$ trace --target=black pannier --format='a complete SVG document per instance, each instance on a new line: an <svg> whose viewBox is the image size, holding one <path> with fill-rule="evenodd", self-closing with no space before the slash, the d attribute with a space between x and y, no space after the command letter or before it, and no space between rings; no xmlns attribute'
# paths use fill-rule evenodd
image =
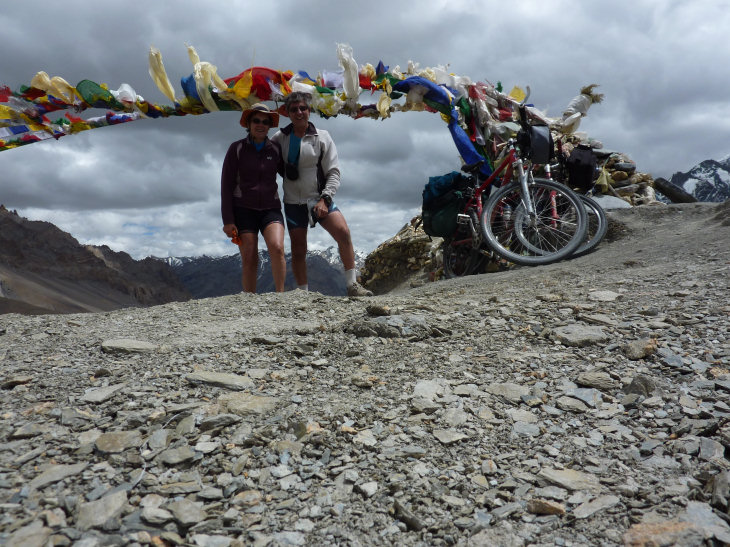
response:
<svg viewBox="0 0 730 547"><path fill-rule="evenodd" d="M568 178L568 184L571 188L586 191L590 190L593 186L593 182L596 175L597 159L590 146L582 144L578 144L572 151L566 161L566 167Z"/></svg>
<svg viewBox="0 0 730 547"><path fill-rule="evenodd" d="M518 133L516 139L521 152L535 164L547 164L554 156L554 142L549 127L544 125L533 125L526 129L521 129Z"/></svg>

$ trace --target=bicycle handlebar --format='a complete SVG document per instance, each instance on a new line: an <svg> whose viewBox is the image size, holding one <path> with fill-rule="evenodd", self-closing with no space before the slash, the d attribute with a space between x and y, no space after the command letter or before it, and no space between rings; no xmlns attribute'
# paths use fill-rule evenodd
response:
<svg viewBox="0 0 730 547"><path fill-rule="evenodd" d="M527 100L528 100L531 93L531 89L529 85L527 86L526 87L526 93L525 97L521 103L520 104L521 107L524 107L526 104Z"/></svg>
<svg viewBox="0 0 730 547"><path fill-rule="evenodd" d="M519 123L522 129L529 130L529 125L527 113L527 108L526 104L531 94L531 90L530 86L526 86L526 94L524 98L518 105L519 119Z"/></svg>

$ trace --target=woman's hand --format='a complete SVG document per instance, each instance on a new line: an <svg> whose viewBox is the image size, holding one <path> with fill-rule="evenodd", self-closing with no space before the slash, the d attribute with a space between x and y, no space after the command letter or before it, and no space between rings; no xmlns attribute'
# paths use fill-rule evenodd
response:
<svg viewBox="0 0 730 547"><path fill-rule="evenodd" d="M235 224L226 224L223 226L223 230L226 235L231 238L235 237L238 233Z"/></svg>

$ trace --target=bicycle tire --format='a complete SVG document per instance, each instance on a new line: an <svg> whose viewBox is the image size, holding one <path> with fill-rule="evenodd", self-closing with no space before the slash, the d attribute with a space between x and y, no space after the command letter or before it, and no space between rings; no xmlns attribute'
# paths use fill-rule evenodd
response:
<svg viewBox="0 0 730 547"><path fill-rule="evenodd" d="M534 219L529 218L522 197L522 192L519 180L499 189L490 196L484 206L480 223L486 243L495 253L510 262L521 265L534 266L547 264L565 259L574 253L584 240L587 228L586 211L580 196L565 186L546 179L535 178L529 182L528 187L536 214Z"/></svg>
<svg viewBox="0 0 730 547"><path fill-rule="evenodd" d="M473 248L471 242L454 245L451 240L444 239L442 246L443 264L443 270L446 278L454 278L469 275L476 273L483 264L485 259L484 255L478 250Z"/></svg>
<svg viewBox="0 0 730 547"><path fill-rule="evenodd" d="M585 195L579 194L587 213L587 233L586 238L573 255L574 257L583 255L593 250L604 238L608 230L608 220L604 210L596 201Z"/></svg>

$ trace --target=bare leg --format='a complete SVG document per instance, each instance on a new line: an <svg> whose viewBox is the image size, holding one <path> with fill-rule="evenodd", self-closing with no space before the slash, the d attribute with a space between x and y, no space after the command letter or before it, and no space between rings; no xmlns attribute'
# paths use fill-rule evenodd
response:
<svg viewBox="0 0 730 547"><path fill-rule="evenodd" d="M286 266L284 252L284 225L278 222L272 222L265 227L262 233L270 256L272 268L272 274L276 291L283 292L284 288L286 273Z"/></svg>
<svg viewBox="0 0 730 547"><path fill-rule="evenodd" d="M240 233L239 236L242 242L239 248L242 259L242 282L243 292L256 293L256 286L258 267L258 233Z"/></svg>
<svg viewBox="0 0 730 547"><path fill-rule="evenodd" d="M344 217L340 211L334 211L326 216L321 222L324 229L334 238L338 245L340 255L344 268L348 296L353 296L357 297L366 296L372 296L372 292L361 286L357 281L356 276L354 250L349 229Z"/></svg>
<svg viewBox="0 0 730 547"><path fill-rule="evenodd" d="M307 285L307 268L306 264L307 244L307 228L294 228L289 230L289 233L291 245L292 259L291 258L292 271L298 286Z"/></svg>
<svg viewBox="0 0 730 547"><path fill-rule="evenodd" d="M346 271L355 268L354 248L351 239L349 228L344 217L340 211L336 210L328 214L320 223L325 230L331 235L337 244L343 265Z"/></svg>

